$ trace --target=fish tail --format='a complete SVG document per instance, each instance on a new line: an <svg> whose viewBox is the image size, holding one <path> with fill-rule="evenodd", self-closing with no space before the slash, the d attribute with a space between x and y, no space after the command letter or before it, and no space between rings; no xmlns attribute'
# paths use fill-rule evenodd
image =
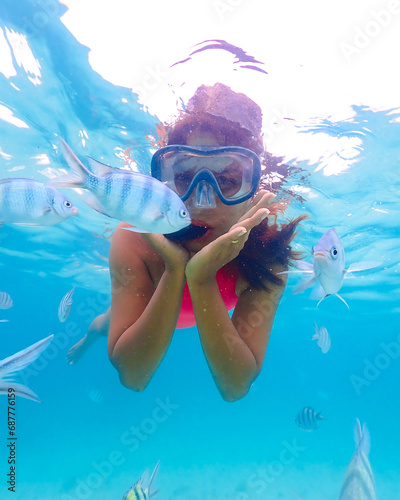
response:
<svg viewBox="0 0 400 500"><path fill-rule="evenodd" d="M151 490L152 482L153 482L155 478L159 468L160 460L159 460L156 465L153 471L149 480L148 486L149 496L150 499L156 495L157 491L151 492Z"/></svg>
<svg viewBox="0 0 400 500"><path fill-rule="evenodd" d="M11 387L14 390L15 394L21 397L32 400L38 402L42 402L38 397L33 391L23 384L17 383L11 380L9 382L2 380L0 384L0 394L8 394Z"/></svg>
<svg viewBox="0 0 400 500"><path fill-rule="evenodd" d="M361 452L368 456L370 451L370 435L365 423L364 423L362 428L358 418L356 418L356 422L354 430L354 438L357 451Z"/></svg>
<svg viewBox="0 0 400 500"><path fill-rule="evenodd" d="M65 141L60 137L60 149L71 170L69 174L60 177L50 181L47 185L51 187L79 188L86 188L90 179L93 175L82 163L77 157Z"/></svg>

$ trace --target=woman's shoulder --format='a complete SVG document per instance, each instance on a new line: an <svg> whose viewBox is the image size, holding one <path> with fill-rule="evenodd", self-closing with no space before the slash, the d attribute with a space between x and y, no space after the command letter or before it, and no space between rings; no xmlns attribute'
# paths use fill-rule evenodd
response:
<svg viewBox="0 0 400 500"><path fill-rule="evenodd" d="M140 233L128 230L132 226L122 222L117 227L112 236L109 256L110 266L118 266L122 265L133 264L139 260L149 264L160 261L160 256L143 237Z"/></svg>

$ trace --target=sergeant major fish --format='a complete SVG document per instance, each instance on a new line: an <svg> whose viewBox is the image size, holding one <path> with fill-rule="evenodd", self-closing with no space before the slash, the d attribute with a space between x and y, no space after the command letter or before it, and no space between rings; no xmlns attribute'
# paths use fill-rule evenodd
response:
<svg viewBox="0 0 400 500"><path fill-rule="evenodd" d="M50 186L49 183L45 184L31 179L21 178L8 178L4 179L0 179L0 223L10 223L28 226L55 225L78 213L78 209L59 191Z"/></svg>
<svg viewBox="0 0 400 500"><path fill-rule="evenodd" d="M356 419L354 433L354 437L356 446L356 450L348 466L342 486L340 494L339 500L376 500L376 496L373 472L368 457L370 450L370 436L365 423L361 429L360 420Z"/></svg>
<svg viewBox="0 0 400 500"><path fill-rule="evenodd" d="M20 383L14 380L14 375L25 368L30 364L35 361L52 340L55 335L51 335L46 338L41 340L27 348L18 352L11 356L0 361L0 394L7 394L9 388L13 388L16 394L25 398L40 402L37 395L32 390Z"/></svg>
<svg viewBox="0 0 400 500"><path fill-rule="evenodd" d="M379 266L381 262L364 262L351 264L347 270L345 268L345 252L341 241L335 229L333 228L326 232L312 249L313 260L313 264L303 261L298 261L297 264L300 269L295 271L284 271L277 274L304 273L310 274L310 276L301 280L298 285L294 288L293 293L297 294L302 292L319 281L311 296L313 298L320 299L317 306L321 303L323 299L331 295L335 295L348 307L346 302L338 293L343 283L343 279L351 273L370 269Z"/></svg>
<svg viewBox="0 0 400 500"><path fill-rule="evenodd" d="M141 478L129 489L122 499L123 500L149 500L153 498L157 494L157 490L151 493L151 486L153 482L158 471L160 461L158 461L152 474L146 487L144 483L147 483L147 471L143 474Z"/></svg>
<svg viewBox="0 0 400 500"><path fill-rule="evenodd" d="M70 312L72 303L73 303L72 298L75 289L75 285L71 290L67 292L63 298L61 299L58 310L58 317L60 321L61 322L65 322Z"/></svg>
<svg viewBox="0 0 400 500"><path fill-rule="evenodd" d="M80 161L66 143L60 138L62 152L72 171L71 175L64 176L53 180L50 185L58 187L82 188L89 191L84 194L84 201L96 211L134 226L129 230L165 234L175 232L189 225L191 221L188 211L179 196L161 182L151 176L110 167L90 158L88 160L94 173L90 172Z"/></svg>
<svg viewBox="0 0 400 500"><path fill-rule="evenodd" d="M300 410L295 420L301 429L307 432L318 429L318 424L319 420L324 420L320 412L317 413L313 408L309 407L305 407L301 410Z"/></svg>
<svg viewBox="0 0 400 500"><path fill-rule="evenodd" d="M317 326L314 322L314 325L315 333L311 340L317 340L317 344L318 346L324 354L328 352L330 350L331 344L331 340L329 334L327 330L324 326L321 326L319 330Z"/></svg>

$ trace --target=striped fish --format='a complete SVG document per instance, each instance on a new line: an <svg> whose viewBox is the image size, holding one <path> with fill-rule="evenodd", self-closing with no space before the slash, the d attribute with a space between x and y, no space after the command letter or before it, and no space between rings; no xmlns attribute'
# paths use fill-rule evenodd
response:
<svg viewBox="0 0 400 500"><path fill-rule="evenodd" d="M141 478L129 489L122 499L123 500L149 500L153 498L157 494L157 490L151 493L151 485L154 480L159 468L160 461L158 461L153 472L150 478L147 482L147 471L143 474ZM148 483L146 487L145 483Z"/></svg>
<svg viewBox="0 0 400 500"><path fill-rule="evenodd" d="M62 299L59 305L58 312L58 317L60 321L61 322L65 322L70 312L72 303L73 303L72 298L75 289L75 285L70 291L68 291Z"/></svg>
<svg viewBox="0 0 400 500"><path fill-rule="evenodd" d="M5 292L0 292L0 309L8 309L12 307L13 305L13 301L9 294Z"/></svg>
<svg viewBox="0 0 400 500"><path fill-rule="evenodd" d="M59 191L50 186L31 179L21 178L8 179L0 179L0 223L10 223L27 226L55 225L78 213L78 209Z"/></svg>
<svg viewBox="0 0 400 500"><path fill-rule="evenodd" d="M317 340L317 344L320 348L322 352L322 353L326 353L330 350L331 346L331 340L329 334L327 330L324 326L321 326L319 331L317 326L314 322L314 325L315 333L311 340Z"/></svg>
<svg viewBox="0 0 400 500"><path fill-rule="evenodd" d="M356 450L348 466L342 486L340 494L339 500L376 500L376 496L373 472L368 457L370 450L370 436L365 423L361 429L360 420L356 419L356 423L354 431Z"/></svg>
<svg viewBox="0 0 400 500"><path fill-rule="evenodd" d="M93 173L84 166L65 142L60 138L62 152L72 171L71 175L61 177L50 182L52 186L59 187L82 188L87 190L84 195L84 201L95 210L109 217L123 221L134 226L131 230L141 232L148 232L160 234L168 234L179 230L189 225L191 221L189 214L184 204L177 194L162 183L151 176L110 167L92 159L88 160Z"/></svg>
<svg viewBox="0 0 400 500"><path fill-rule="evenodd" d="M9 388L14 388L16 395L40 402L37 395L29 388L19 383L14 381L14 375L25 368L37 359L42 352L50 343L55 335L52 335L11 356L0 361L0 394L7 394Z"/></svg>
<svg viewBox="0 0 400 500"><path fill-rule="evenodd" d="M348 277L350 273L371 269L379 266L382 262L374 261L368 261L351 264L347 270L345 268L345 253L343 245L335 229L331 228L326 232L312 249L313 264L303 261L297 261L296 264L300 270L292 271L284 271L276 274L304 273L309 276L300 281L293 290L293 294L301 293L311 286L316 285L311 295L312 299L320 299L317 306L321 303L323 299L331 295L335 295L348 307L346 302L338 293L342 286L344 278Z"/></svg>
<svg viewBox="0 0 400 500"><path fill-rule="evenodd" d="M300 410L295 420L301 429L307 432L318 429L318 421L323 419L321 412L315 412L314 408L309 407L305 407L301 410Z"/></svg>

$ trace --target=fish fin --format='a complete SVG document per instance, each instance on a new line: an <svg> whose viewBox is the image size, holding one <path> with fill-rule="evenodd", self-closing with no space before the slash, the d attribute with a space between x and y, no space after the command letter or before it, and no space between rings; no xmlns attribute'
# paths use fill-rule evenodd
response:
<svg viewBox="0 0 400 500"><path fill-rule="evenodd" d="M283 274L304 273L312 273L314 272L314 268L313 264L301 260L296 262L296 265L298 269L289 271L283 271L276 274Z"/></svg>
<svg viewBox="0 0 400 500"><path fill-rule="evenodd" d="M299 294L306 290L308 288L313 285L317 282L317 278L314 273L311 276L304 278L295 286L293 290L293 294Z"/></svg>
<svg viewBox="0 0 400 500"><path fill-rule="evenodd" d="M319 300L327 295L325 291L320 283L318 283L314 288L311 293L310 295L310 299L315 300Z"/></svg>
<svg viewBox="0 0 400 500"><path fill-rule="evenodd" d="M318 303L316 307L317 308L318 308L320 304L324 299L330 295L331 294L327 294L323 296Z"/></svg>
<svg viewBox="0 0 400 500"><path fill-rule="evenodd" d="M86 191L81 194L81 196L84 202L96 211L108 217L109 217L107 213L106 214L106 210L96 196L92 193L86 190Z"/></svg>
<svg viewBox="0 0 400 500"><path fill-rule="evenodd" d="M367 261L363 262L359 262L351 264L347 270L345 272L345 276L346 278L347 274L355 272L362 271L378 267L383 264L382 263L381 261Z"/></svg>
<svg viewBox="0 0 400 500"><path fill-rule="evenodd" d="M148 233L149 231L142 230L138 228L134 227L125 227L121 229L127 230L132 232L143 233Z"/></svg>
<svg viewBox="0 0 400 500"><path fill-rule="evenodd" d="M333 294L337 297L345 304L348 309L350 309L347 303L344 298L343 298L338 294Z"/></svg>
<svg viewBox="0 0 400 500"><path fill-rule="evenodd" d="M25 349L18 352L11 356L0 361L1 379L6 375L10 375L14 373L23 369L37 359L41 353L49 344L55 335L51 335L39 341Z"/></svg>
<svg viewBox="0 0 400 500"><path fill-rule="evenodd" d="M93 172L96 177L100 177L109 174L114 173L117 171L121 171L125 173L126 172L121 169L115 168L103 163L96 160L90 157L87 157L88 162Z"/></svg>
<svg viewBox="0 0 400 500"><path fill-rule="evenodd" d="M152 220L156 221L165 217L165 213L161 211L159 211Z"/></svg>
<svg viewBox="0 0 400 500"><path fill-rule="evenodd" d="M160 462L160 460L159 460L156 465L150 477L148 484L149 498L151 499L156 494L158 490L151 492L151 486L157 474L159 468Z"/></svg>
<svg viewBox="0 0 400 500"><path fill-rule="evenodd" d="M320 335L320 332L319 331L316 323L314 323L314 325L315 333L311 339L311 340L315 340L319 339Z"/></svg>
<svg viewBox="0 0 400 500"><path fill-rule="evenodd" d="M32 227L39 226L42 224L36 223L19 223L15 222L11 224L19 226L23 226Z"/></svg>
<svg viewBox="0 0 400 500"><path fill-rule="evenodd" d="M58 177L45 184L50 187L69 187L73 188L80 187L84 188L89 177L94 176L82 163L77 157L65 141L60 136L59 138L61 151L71 170L71 172L67 175Z"/></svg>
<svg viewBox="0 0 400 500"><path fill-rule="evenodd" d="M358 418L356 418L356 421L354 429L354 439L356 447L356 449L358 449L362 440L363 434L360 422Z"/></svg>
<svg viewBox="0 0 400 500"><path fill-rule="evenodd" d="M362 451L368 456L370 452L370 446L371 448L370 439L370 434L368 429L365 423L363 424L362 439L362 444L361 442Z"/></svg>
<svg viewBox="0 0 400 500"><path fill-rule="evenodd" d="M37 402L41 402L37 395L30 389L24 385L13 381L8 382L4 381L0 385L0 394L4 394L8 393L8 388L13 388L17 396L23 397Z"/></svg>
<svg viewBox="0 0 400 500"><path fill-rule="evenodd" d="M326 420L326 418L322 416L322 414L323 410L319 411L316 415L316 419L321 420Z"/></svg>

